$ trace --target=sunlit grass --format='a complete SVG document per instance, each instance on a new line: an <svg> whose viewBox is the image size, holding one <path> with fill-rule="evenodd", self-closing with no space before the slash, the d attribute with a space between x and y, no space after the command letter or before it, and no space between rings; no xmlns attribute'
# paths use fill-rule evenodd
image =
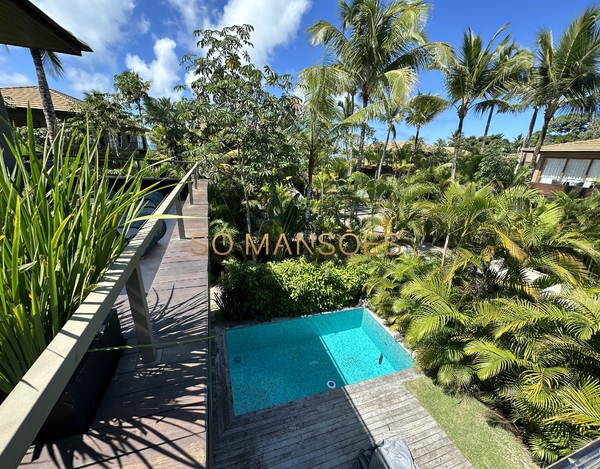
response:
<svg viewBox="0 0 600 469"><path fill-rule="evenodd" d="M515 435L501 426L490 425L490 422L498 421L499 417L484 405L475 399L462 396L455 397L445 394L442 389L434 385L429 378L420 378L405 384L406 386L438 423L472 465L476 469L531 469L540 467L532 462L531 455Z"/></svg>

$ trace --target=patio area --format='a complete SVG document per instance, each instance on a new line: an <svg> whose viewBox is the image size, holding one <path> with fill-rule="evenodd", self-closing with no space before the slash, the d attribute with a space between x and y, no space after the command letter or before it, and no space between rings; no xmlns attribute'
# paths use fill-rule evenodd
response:
<svg viewBox="0 0 600 469"><path fill-rule="evenodd" d="M225 365L227 358L222 336L217 336L213 359L213 427L212 431L213 465L214 469L239 468L268 469L309 468L350 468L360 450L384 439L390 440L400 438L406 441L420 469L473 469L470 464L440 427L403 384L420 376L412 369L408 369L239 416L233 415L230 385Z"/></svg>

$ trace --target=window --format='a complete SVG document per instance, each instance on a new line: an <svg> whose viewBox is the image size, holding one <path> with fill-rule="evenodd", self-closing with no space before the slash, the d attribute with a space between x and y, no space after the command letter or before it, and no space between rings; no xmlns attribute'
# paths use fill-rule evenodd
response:
<svg viewBox="0 0 600 469"><path fill-rule="evenodd" d="M595 180L600 179L600 160L594 160L588 172L585 183L584 182L584 187L589 187L593 184Z"/></svg>
<svg viewBox="0 0 600 469"><path fill-rule="evenodd" d="M559 180L567 158L547 158L541 175L538 182L546 184L551 184L553 180Z"/></svg>
<svg viewBox="0 0 600 469"><path fill-rule="evenodd" d="M574 185L578 183L582 183L587 170L590 164L591 160L589 159L569 159L566 166L562 179L562 183L569 183L570 185Z"/></svg>

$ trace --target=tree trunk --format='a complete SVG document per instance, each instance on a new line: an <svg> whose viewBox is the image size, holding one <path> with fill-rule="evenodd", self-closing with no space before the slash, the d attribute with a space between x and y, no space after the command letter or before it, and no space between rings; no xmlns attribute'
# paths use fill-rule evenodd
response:
<svg viewBox="0 0 600 469"><path fill-rule="evenodd" d="M311 212L310 207L312 192L313 179L314 165L314 148L311 147L309 151L308 172L308 182L306 192L305 224L304 227L304 236L305 242L310 239L311 232L311 228L309 220ZM304 257L308 257L308 251L304 245L303 247L303 253Z"/></svg>
<svg viewBox="0 0 600 469"><path fill-rule="evenodd" d="M379 179L381 174L383 164L388 144L391 131L390 127L388 130L384 147L382 153L378 168L376 175L376 179Z"/></svg>
<svg viewBox="0 0 600 469"><path fill-rule="evenodd" d="M530 121L529 127L522 144L518 162L514 172L516 174L520 168L524 165L525 161L525 154L523 150L529 147L531 138L535 124L537 119L537 115L539 110L539 106L534 106L534 112Z"/></svg>
<svg viewBox="0 0 600 469"><path fill-rule="evenodd" d="M419 134L420 130L420 126L417 125L416 128L416 132L414 146L412 151L411 156L409 163L411 163L412 164L414 157L416 154L416 150L417 150Z"/></svg>
<svg viewBox="0 0 600 469"><path fill-rule="evenodd" d="M462 130L464 118L459 112L459 123L457 131L457 138L455 144L453 159L452 164L451 177L451 181L455 181L456 177L457 160L459 152L461 140Z"/></svg>
<svg viewBox="0 0 600 469"><path fill-rule="evenodd" d="M359 151L357 159L357 166L356 171L361 172L362 167L362 163L364 156L364 149L366 133L367 123L366 121L361 124L361 131L359 143ZM368 107L368 97L363 95L363 108Z"/></svg>
<svg viewBox="0 0 600 469"><path fill-rule="evenodd" d="M47 133L50 143L50 157L52 157L55 132L55 126L56 116L45 72L43 67L42 52L38 49L30 49L36 72L38 83L38 87L42 104L47 129Z"/></svg>
<svg viewBox="0 0 600 469"><path fill-rule="evenodd" d="M243 188L245 205L246 217L246 228L248 235L252 236L251 220L250 203L249 197L243 165L243 155L244 154L240 155L240 151L238 147L238 162L242 167L241 180ZM252 253L252 260L257 262L257 256L254 250L255 249L251 249Z"/></svg>
<svg viewBox="0 0 600 469"><path fill-rule="evenodd" d="M544 122L542 127L540 136L535 149L532 161L532 168L535 168L540 151L547 133L548 126L553 117L554 112L551 112L547 106L544 115Z"/></svg>
<svg viewBox="0 0 600 469"><path fill-rule="evenodd" d="M480 154L483 154L485 147L488 133L493 114L494 108L493 104L490 110L486 124L486 125L480 149Z"/></svg>

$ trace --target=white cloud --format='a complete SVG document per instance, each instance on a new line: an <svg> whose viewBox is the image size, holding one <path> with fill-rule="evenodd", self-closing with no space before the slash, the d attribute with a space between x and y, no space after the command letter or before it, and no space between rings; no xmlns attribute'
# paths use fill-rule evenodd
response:
<svg viewBox="0 0 600 469"><path fill-rule="evenodd" d="M310 5L310 0L259 0L250 2L246 0L230 0L224 9L223 14L216 25L218 29L227 26L239 24L251 24L254 28L251 38L254 48L250 52L253 62L259 65L268 64L275 47L288 45L294 38L299 28L302 15L307 11Z"/></svg>
<svg viewBox="0 0 600 469"><path fill-rule="evenodd" d="M133 31L131 19L135 4L133 0L32 0L36 5L59 24L90 45L94 52L94 61L102 61L109 63L114 62L114 52L108 48L122 41L127 33Z"/></svg>
<svg viewBox="0 0 600 469"><path fill-rule="evenodd" d="M311 4L311 0L229 0L222 12L213 12L212 19L210 14L211 10L208 5L209 0L168 0L172 7L179 12L190 36L195 29L220 29L226 26L246 24L251 24L254 28L251 38L254 47L249 50L253 62L260 66L269 63L275 48L281 46L285 46L293 40L298 31L303 14L307 12ZM198 40L194 38L193 44Z"/></svg>
<svg viewBox="0 0 600 469"><path fill-rule="evenodd" d="M150 20L144 15L142 15L138 21L139 33L143 34L147 33L150 28L151 24Z"/></svg>
<svg viewBox="0 0 600 469"><path fill-rule="evenodd" d="M0 86L22 86L35 84L35 82L30 79L25 75L21 73L16 72L10 73L0 71Z"/></svg>
<svg viewBox="0 0 600 469"><path fill-rule="evenodd" d="M172 87L179 81L179 58L175 52L176 42L169 38L161 38L156 41L154 47L155 59L148 64L137 55L127 54L125 61L128 68L133 71L138 73L143 79L152 81L152 85L149 91L149 95L156 96L178 98L181 93L175 92Z"/></svg>
<svg viewBox="0 0 600 469"><path fill-rule="evenodd" d="M75 91L81 94L88 91L96 91L107 92L111 91L111 85L112 81L106 76L100 73L89 72L78 68L68 68L65 73L66 77L70 82L70 88Z"/></svg>

